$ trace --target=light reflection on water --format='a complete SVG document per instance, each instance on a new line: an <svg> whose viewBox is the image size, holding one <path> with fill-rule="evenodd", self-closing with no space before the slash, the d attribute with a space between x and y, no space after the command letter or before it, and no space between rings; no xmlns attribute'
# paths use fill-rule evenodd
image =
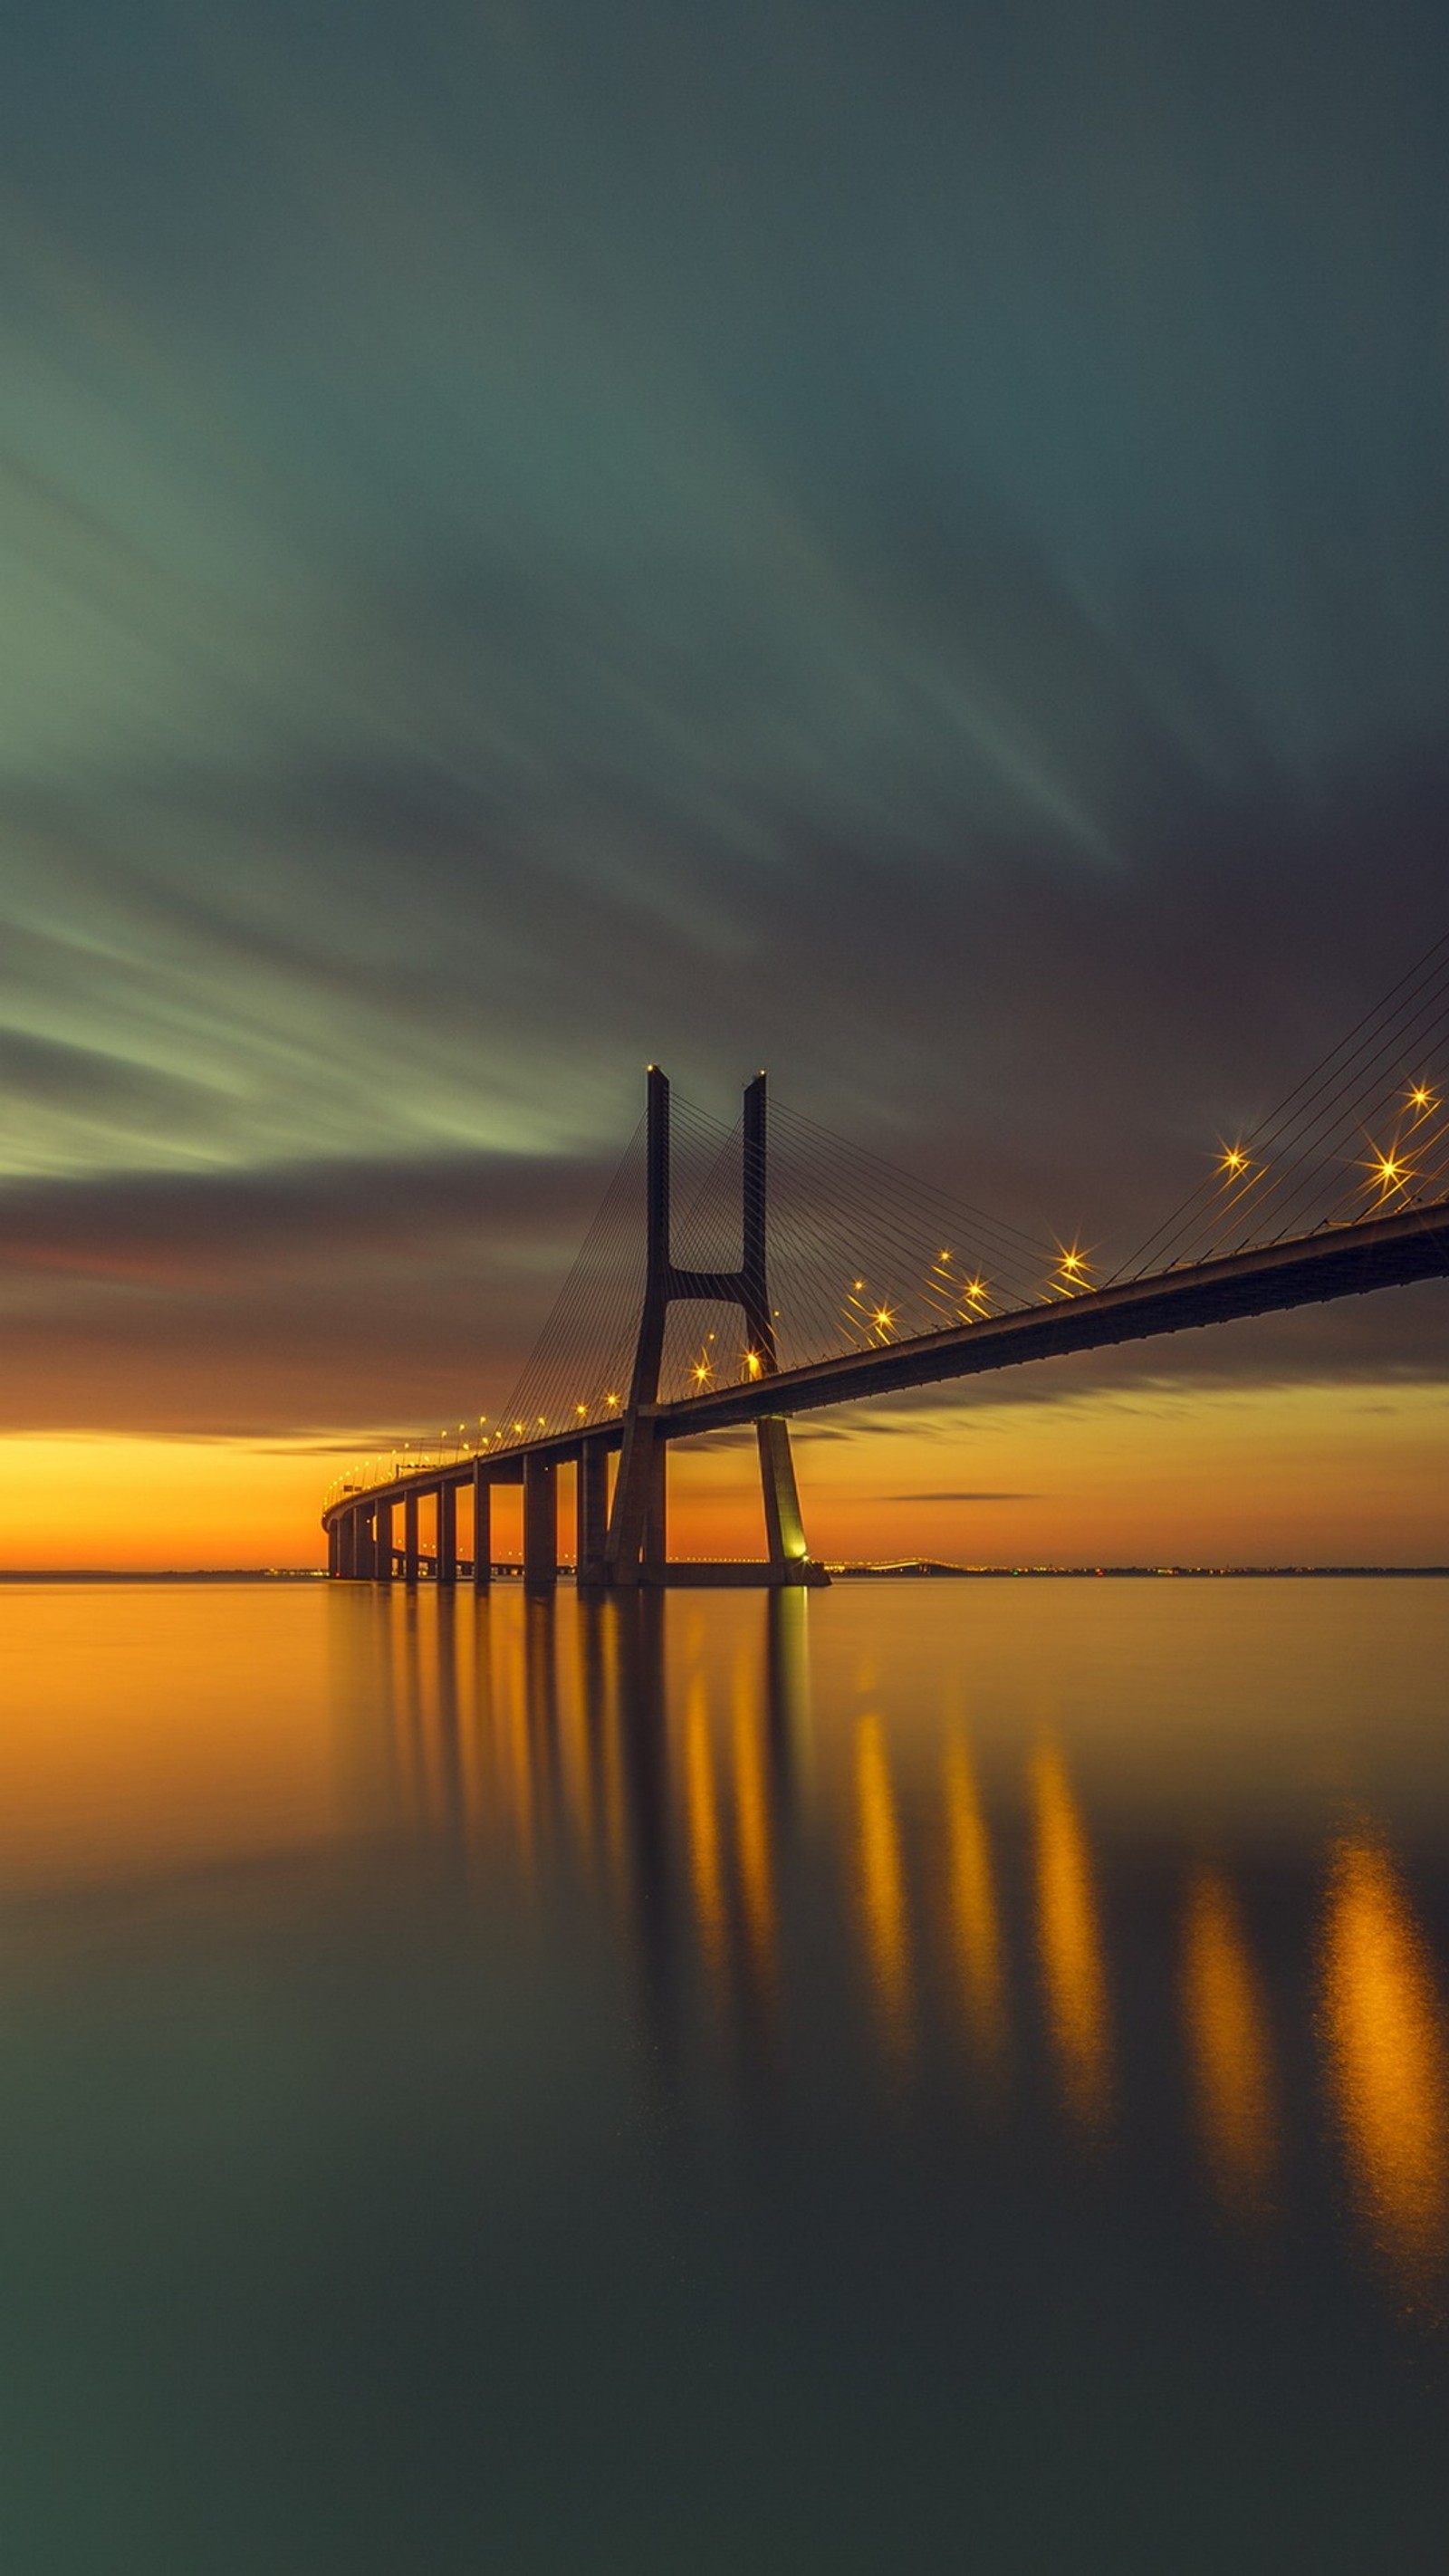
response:
<svg viewBox="0 0 1449 2576"><path fill-rule="evenodd" d="M724 1973L726 1929L723 1859L714 1754L704 1676L697 1672L691 1677L685 1715L683 1764L694 1907L701 1948L714 1979Z"/></svg>
<svg viewBox="0 0 1449 2576"><path fill-rule="evenodd" d="M871 1987L886 2048L891 2056L906 2057L911 2046L912 1996L900 1830L880 1719L873 1712L856 1720L857 1879Z"/></svg>
<svg viewBox="0 0 1449 2576"><path fill-rule="evenodd" d="M1449 1585L1366 1585L841 1586L826 1596L554 1601L349 1588L12 1594L0 1744L0 2314L28 2354L62 2317L104 2353L113 2317L194 2315L160 2417L224 2448L235 2336L251 2334L285 2431L358 2363L379 2414L335 2431L361 2498L376 2474L410 2497L436 2421L459 2415L430 2540L361 2517L347 2547L256 2534L186 2567L378 2567L861 2569L926 2557L948 2503L990 2569L1369 2565L1438 2568L1449 2497L1449 1765L1439 1680L1449 1662ZM7 2564L120 2565L98 2503L97 2532L73 2557L9 2546ZM287 2331L246 2323L259 2274Z"/></svg>
<svg viewBox="0 0 1449 2576"><path fill-rule="evenodd" d="M968 1723L949 1713L953 1676L937 1673L936 1709L917 1700L903 1722L882 1712L882 1660L858 1658L846 1689L869 1704L811 1724L811 1602L790 1596L691 1610L657 1601L547 1604L505 1592L481 1603L394 1594L339 1598L335 1690L348 1728L370 1707L400 1818L529 1879L549 1862L611 1889L615 1918L635 1946L656 2043L673 2064L695 2039L760 2039L807 1971L790 1953L790 1924L814 1923L832 1914L833 2010L857 2016L855 2044L893 2084L925 2042L968 2072L982 2110L1011 2090L1013 2013L1085 2150L1107 2145L1120 2115L1107 1873L1095 1849L1091 1805L1061 1742L1024 1719L1005 1759L997 1715L989 1801ZM1435 1966L1385 1837L1344 1838L1341 1800L1318 1784L1308 1797L1317 1826L1302 1874L1303 1908L1319 1907L1321 1998L1306 1975L1277 2000L1317 2049L1316 2097L1288 2106L1275 2067L1271 1999L1232 1867L1200 1857L1200 1836L1185 1812L1167 1915L1178 2028L1159 2027L1155 2084L1179 2082L1179 2118L1211 2195L1234 2224L1265 2228L1279 2211L1286 2117L1308 2132L1328 2105L1340 2139L1342 2178L1359 2233L1402 2293L1430 2299L1449 2248L1449 2047ZM1115 1733L1105 1820L1120 1843L1124 1759ZM1247 1874L1262 1857L1250 1833ZM698 1989L679 2000L692 1965Z"/></svg>
<svg viewBox="0 0 1449 2576"><path fill-rule="evenodd" d="M1393 1859L1382 1844L1361 1835L1340 1840L1332 1856L1323 1927L1324 2024L1330 2079L1352 2186L1362 2224L1406 2289L1423 2295L1444 2260L1449 2170L1449 2092L1446 2088L1445 2024L1434 1964Z"/></svg>
<svg viewBox="0 0 1449 2576"><path fill-rule="evenodd" d="M1050 2033L1057 2057L1063 2092L1075 2119L1094 2137L1104 2133L1111 2115L1112 2051L1107 1979L1090 1852L1085 1828L1058 1750L1043 1743L1031 1758L1031 1787L1036 1836L1037 1935Z"/></svg>
<svg viewBox="0 0 1449 2576"><path fill-rule="evenodd" d="M994 2090L1003 2073L1007 2038L1007 1995L996 1881L989 1837L965 1732L957 1725L947 1736L944 1747L942 1801L947 1843L946 1879L951 1937L959 1967L965 2020L976 2062Z"/></svg>
<svg viewBox="0 0 1449 2576"><path fill-rule="evenodd" d="M1211 2176L1230 2212L1259 2220L1267 2215L1277 2148L1277 2116L1267 2013L1241 1913L1230 1881L1222 1869L1203 1867L1194 1874L1186 1896L1183 1944L1183 2012L1196 2085L1198 2115Z"/></svg>

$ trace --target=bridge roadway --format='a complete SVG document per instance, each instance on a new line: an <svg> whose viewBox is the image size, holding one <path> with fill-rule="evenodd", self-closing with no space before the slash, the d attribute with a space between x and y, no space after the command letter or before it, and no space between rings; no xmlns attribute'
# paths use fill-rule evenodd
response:
<svg viewBox="0 0 1449 2576"><path fill-rule="evenodd" d="M1096 1289L1061 1295L1050 1302L705 1391L655 1408L656 1430L667 1441L1025 1364L1449 1275L1449 1199L1425 1207L1318 1231L1310 1235ZM446 1465L434 1464L341 1497L323 1516L326 1528L358 1508L455 1490L484 1477L489 1484L524 1483L526 1461L555 1466L620 1448L625 1426L616 1419L553 1433Z"/></svg>

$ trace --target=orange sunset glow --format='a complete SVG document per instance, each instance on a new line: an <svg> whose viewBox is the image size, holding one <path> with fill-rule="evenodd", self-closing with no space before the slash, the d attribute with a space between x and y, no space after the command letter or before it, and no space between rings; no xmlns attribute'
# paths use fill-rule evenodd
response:
<svg viewBox="0 0 1449 2576"><path fill-rule="evenodd" d="M1392 1387L1083 1395L1068 1400L837 1417L824 1440L796 1428L798 1475L812 1546L824 1557L871 1560L924 1556L962 1564L1440 1563L1449 1553L1441 1499L1449 1397ZM0 1563L18 1568L323 1565L319 1491L335 1465L311 1443L12 1437L0 1444ZM670 1546L679 1555L758 1555L763 1544L753 1444L674 1450L670 1460ZM518 1547L518 1491L501 1487L494 1497L495 1544L502 1555ZM561 1542L570 1553L569 1477L562 1479Z"/></svg>

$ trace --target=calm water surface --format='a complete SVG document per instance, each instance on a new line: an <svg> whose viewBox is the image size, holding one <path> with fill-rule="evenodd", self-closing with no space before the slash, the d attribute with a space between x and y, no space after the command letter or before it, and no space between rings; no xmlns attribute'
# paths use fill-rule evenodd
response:
<svg viewBox="0 0 1449 2576"><path fill-rule="evenodd" d="M338 1587L7 1587L0 1599L0 2563L24 2576L301 2576L949 2570L1443 2570L1449 2545L1449 1583L1003 1582L841 1586L805 1601L705 1595L598 1608Z"/></svg>

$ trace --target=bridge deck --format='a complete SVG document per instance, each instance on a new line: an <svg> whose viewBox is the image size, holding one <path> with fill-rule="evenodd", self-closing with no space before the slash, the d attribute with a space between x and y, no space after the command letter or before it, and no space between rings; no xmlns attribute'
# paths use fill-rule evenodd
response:
<svg viewBox="0 0 1449 2576"><path fill-rule="evenodd" d="M660 1405L656 1418L667 1440L954 1380L1029 1363L1449 1275L1449 1200L1391 1216L1371 1218L1246 1252L1056 1299L1046 1304L847 1354ZM483 1457L490 1482L521 1482L526 1456L561 1463L577 1458L583 1445L619 1448L623 1425L615 1421L552 1434ZM339 1498L324 1519L369 1501L472 1482L472 1457L424 1469Z"/></svg>
<svg viewBox="0 0 1449 2576"><path fill-rule="evenodd" d="M1373 1219L1109 1287L1063 1296L1049 1303L782 1372L769 1380L715 1390L662 1408L671 1433L729 1427L773 1413L792 1413L1103 1347L1449 1275L1449 1201L1393 1217Z"/></svg>

